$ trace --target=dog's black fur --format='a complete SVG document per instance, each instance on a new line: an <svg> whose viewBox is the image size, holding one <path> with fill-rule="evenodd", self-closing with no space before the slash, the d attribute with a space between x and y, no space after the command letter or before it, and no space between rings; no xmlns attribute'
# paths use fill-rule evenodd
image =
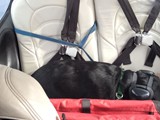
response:
<svg viewBox="0 0 160 120"><path fill-rule="evenodd" d="M121 74L121 69L118 67L114 65L109 64L100 62L92 62L68 60L60 60L58 61L50 62L42 67L38 70L32 75L35 79L37 79L44 89L49 98L95 98L100 99L98 98L105 99L115 99L116 92L119 81Z"/></svg>
<svg viewBox="0 0 160 120"><path fill-rule="evenodd" d="M128 70L124 71L123 79L120 80L122 71L119 67L107 63L97 62L88 62L84 61L72 60L68 59L70 60L59 60L55 61L53 60L48 63L36 71L32 76L41 84L49 98L87 98L108 99L115 99L117 88L120 86L122 89L123 94L124 98L122 99L131 99L129 91L131 86L133 82L133 74L137 74L137 82L136 84L140 85L147 86L148 80L149 80L149 76L145 73L141 71L134 72L130 70ZM154 79L153 84L151 89L153 90L154 94L153 99L156 100L160 100L160 80L157 76L153 75L152 75Z"/></svg>

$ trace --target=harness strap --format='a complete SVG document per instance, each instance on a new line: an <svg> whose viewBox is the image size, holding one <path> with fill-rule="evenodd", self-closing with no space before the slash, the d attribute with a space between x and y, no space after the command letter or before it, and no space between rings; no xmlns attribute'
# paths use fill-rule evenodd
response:
<svg viewBox="0 0 160 120"><path fill-rule="evenodd" d="M142 32L147 33L148 33L152 27L156 20L159 14L160 10L160 0L156 0L152 9L149 15L149 17L148 17L144 26L144 31Z"/></svg>
<svg viewBox="0 0 160 120"><path fill-rule="evenodd" d="M73 6L74 0L67 0L67 6L66 11L66 15L63 28L61 32L61 38L62 40L66 40L68 35L68 31L69 21L70 16Z"/></svg>
<svg viewBox="0 0 160 120"><path fill-rule="evenodd" d="M87 42L88 38L96 29L96 24L95 22L93 26L92 26L87 34L82 40L79 44L69 42L61 40L60 40L53 38L41 35L26 31L15 28L15 32L18 34L24 35L25 36L32 37L44 40L53 42L63 45L75 47L82 49L91 61L93 61L93 60L89 55L83 48L83 45Z"/></svg>
<svg viewBox="0 0 160 120"><path fill-rule="evenodd" d="M151 11L151 13L148 18L145 24L144 28L144 32L147 33L148 33L148 32L152 27L155 21L159 14L160 10L160 1L158 0L156 0L155 4ZM151 67L153 66L153 63L156 57L157 54L160 58L159 52L160 52L160 48L158 44L156 42L152 42L154 43L150 46L151 49L149 54L145 62L145 65ZM159 50L155 50L155 48L159 49Z"/></svg>
<svg viewBox="0 0 160 120"><path fill-rule="evenodd" d="M160 58L160 46L154 41L150 48L151 48L150 52L145 63L145 65L149 66L150 67L154 66L153 65L153 63L155 59L156 55Z"/></svg>
<svg viewBox="0 0 160 120"><path fill-rule="evenodd" d="M129 0L118 0L119 3L128 21L133 31L137 32L135 33L140 33L141 32L139 23L137 19L131 6L129 2L127 1Z"/></svg>
<svg viewBox="0 0 160 120"><path fill-rule="evenodd" d="M80 0L74 0L73 8L71 13L70 18L68 32L68 41L73 43L74 42L75 42L76 35L77 25L78 21L79 9Z"/></svg>
<svg viewBox="0 0 160 120"><path fill-rule="evenodd" d="M90 105L91 107L90 103L91 104L89 99L82 99L82 112L85 113L90 113Z"/></svg>
<svg viewBox="0 0 160 120"><path fill-rule="evenodd" d="M75 42L76 34L77 26L78 18L79 8L80 0L67 0L67 7L65 20L64 25L62 30L61 35L62 40L67 41L73 43ZM61 55L65 55L66 51L66 46L61 46L60 50L59 51L60 55L62 58L65 56L61 56ZM77 55L80 56L79 52L77 52ZM85 60L83 59L82 59L80 60Z"/></svg>
<svg viewBox="0 0 160 120"><path fill-rule="evenodd" d="M119 66L123 63L124 64L131 64L130 58L129 54L136 48L135 42L134 44L135 39L133 36L127 43L125 47L122 51L118 58L113 62L113 64Z"/></svg>
<svg viewBox="0 0 160 120"><path fill-rule="evenodd" d="M120 55L114 62L113 64L120 66L123 62L124 65L131 64L130 55L130 53L137 47L135 46L141 44L142 40L142 36L137 36L132 38L131 38L125 46ZM142 34L141 32L139 23L128 0L118 0L119 3L122 8L123 11L132 29L133 30L137 33ZM143 34L147 34L152 27L156 20L160 11L160 1L158 0L156 0L155 4L150 13L148 18L147 19L145 25L144 24L144 29ZM153 42L155 43L149 47L151 47L151 49L150 53L145 63L145 65L150 66L150 68L153 64L154 58L155 60L156 55L158 55L160 51L158 51L159 49L154 50L156 45L156 48L160 48L157 43Z"/></svg>

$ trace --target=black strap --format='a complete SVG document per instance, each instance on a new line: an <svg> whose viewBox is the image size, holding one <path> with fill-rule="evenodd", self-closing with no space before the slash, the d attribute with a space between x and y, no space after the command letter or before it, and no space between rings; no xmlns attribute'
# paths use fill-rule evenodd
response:
<svg viewBox="0 0 160 120"><path fill-rule="evenodd" d="M61 35L62 40L68 40L70 42L74 42L76 37L76 33L77 27L78 18L79 8L80 0L67 0L67 7L65 20L64 25L62 30Z"/></svg>
<svg viewBox="0 0 160 120"><path fill-rule="evenodd" d="M159 14L160 10L160 1L158 0L156 0L154 7L153 7L149 16L145 24L144 28L144 32L147 33L148 33L148 32L152 27ZM150 46L151 49L149 54L145 62L145 65L151 67L153 66L153 63L156 57L157 54L160 58L160 56L158 55L160 52L160 51L156 50L155 49L155 48L159 48L159 45L158 44L154 42L153 45Z"/></svg>
<svg viewBox="0 0 160 120"><path fill-rule="evenodd" d="M63 112L62 115L62 120L66 120L66 116Z"/></svg>
<svg viewBox="0 0 160 120"><path fill-rule="evenodd" d="M82 99L82 112L85 113L90 113L90 100L88 99Z"/></svg>
<svg viewBox="0 0 160 120"><path fill-rule="evenodd" d="M73 43L75 41L76 35L77 26L78 20L79 6L80 0L74 0L73 8L71 14L69 24L68 37L68 41Z"/></svg>
<svg viewBox="0 0 160 120"><path fill-rule="evenodd" d="M66 11L66 15L63 28L61 34L61 36L62 40L66 40L67 42L68 33L69 21L70 15L72 11L74 2L74 0L67 0L67 6Z"/></svg>
<svg viewBox="0 0 160 120"><path fill-rule="evenodd" d="M150 13L148 18L147 18L146 22L144 26L144 32L147 33L149 32L155 22L155 21L157 18L159 14L160 10L160 0L156 0L154 4L155 4Z"/></svg>
<svg viewBox="0 0 160 120"><path fill-rule="evenodd" d="M124 65L129 64L131 64L130 55L131 52L135 49L136 45L137 44L141 42L141 35L140 37L136 36L135 39L136 40L132 40L135 38L131 38L125 46L119 57L115 60L113 64L120 66L123 62ZM121 5L122 9L123 10L126 17L131 27L136 33L140 33L141 34L140 26L138 21L128 0L118 0L120 5ZM151 29L157 18L160 11L160 0L156 0L155 4L150 13L149 16L146 21L145 26L144 24L144 29L143 33L148 33L150 29ZM155 44L151 46L151 51L145 63L145 65L150 66L152 66L155 58L158 53L160 53L160 51L154 49L155 45ZM157 43L156 46L157 49L159 47Z"/></svg>
<svg viewBox="0 0 160 120"><path fill-rule="evenodd" d="M160 46L155 42L154 41L151 47L150 46L151 49L149 54L145 63L145 65L152 67L153 65L153 63L156 57L156 54L160 59Z"/></svg>
<svg viewBox="0 0 160 120"><path fill-rule="evenodd" d="M123 63L124 64L131 64L130 58L129 54L136 48L136 45L134 43L135 39L133 36L127 43L125 47L122 51L118 58L113 62L113 64L119 66Z"/></svg>
<svg viewBox="0 0 160 120"><path fill-rule="evenodd" d="M130 4L128 1L129 0L118 0L119 3L128 21L133 31L137 32L135 33L140 33L141 32L139 23L136 17Z"/></svg>
<svg viewBox="0 0 160 120"><path fill-rule="evenodd" d="M76 35L77 26L78 18L79 8L80 0L67 0L67 7L65 20L63 28L61 32L61 36L62 40L70 42L74 43L73 42L75 41ZM50 61L57 60L62 58L65 59L66 57L64 56L67 56L67 58L68 60L68 56L69 55L65 55L66 49L66 47L65 46L61 46L60 50L57 52L60 54L56 54L54 57L56 58L54 58ZM76 57L74 58L80 60L84 60L82 56L78 53L80 52L78 52Z"/></svg>

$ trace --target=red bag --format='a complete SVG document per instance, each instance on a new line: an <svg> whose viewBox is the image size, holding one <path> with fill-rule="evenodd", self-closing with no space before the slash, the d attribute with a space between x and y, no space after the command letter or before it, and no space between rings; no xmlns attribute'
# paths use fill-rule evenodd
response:
<svg viewBox="0 0 160 120"><path fill-rule="evenodd" d="M145 101L127 100L102 100L90 99L92 100L84 99L85 100L81 99L50 99L50 100L58 112L62 120L155 120L160 120L160 102L156 101ZM64 115L65 115L65 119L64 119ZM63 115L63 119L62 117Z"/></svg>

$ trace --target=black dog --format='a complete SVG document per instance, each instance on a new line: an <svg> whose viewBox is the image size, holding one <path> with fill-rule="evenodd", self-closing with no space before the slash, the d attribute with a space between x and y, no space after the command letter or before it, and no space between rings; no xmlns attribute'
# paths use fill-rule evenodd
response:
<svg viewBox="0 0 160 120"><path fill-rule="evenodd" d="M91 62L72 60L60 60L58 61L50 62L42 67L38 70L32 75L41 84L49 98L84 98L111 99L115 99L116 92L119 81L121 74L121 69L118 67L114 65L109 64L100 62Z"/></svg>

